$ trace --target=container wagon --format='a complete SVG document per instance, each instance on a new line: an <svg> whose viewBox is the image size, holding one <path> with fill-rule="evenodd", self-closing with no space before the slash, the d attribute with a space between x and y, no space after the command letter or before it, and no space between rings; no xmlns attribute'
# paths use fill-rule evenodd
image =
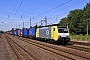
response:
<svg viewBox="0 0 90 60"><path fill-rule="evenodd" d="M20 36L24 36L24 29L21 29L20 32Z"/></svg>
<svg viewBox="0 0 90 60"><path fill-rule="evenodd" d="M18 29L14 30L14 35L18 35L18 30L16 30Z"/></svg>
<svg viewBox="0 0 90 60"><path fill-rule="evenodd" d="M36 38L36 29L38 28L29 28L29 37L32 38Z"/></svg>
<svg viewBox="0 0 90 60"><path fill-rule="evenodd" d="M23 33L24 37L28 37L29 35L29 29L27 28L25 29L24 30L24 35Z"/></svg>
<svg viewBox="0 0 90 60"><path fill-rule="evenodd" d="M22 35L20 33L21 29L19 29L18 32L18 36Z"/></svg>

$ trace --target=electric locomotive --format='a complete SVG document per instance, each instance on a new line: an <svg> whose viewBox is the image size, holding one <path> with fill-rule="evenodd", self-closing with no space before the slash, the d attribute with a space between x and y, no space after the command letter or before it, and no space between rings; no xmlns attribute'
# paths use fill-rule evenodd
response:
<svg viewBox="0 0 90 60"><path fill-rule="evenodd" d="M37 28L36 33L36 38L40 38L45 40L46 41L52 42L59 43L67 44L67 42L70 42L69 34L69 30L68 27L62 26L60 26L56 24L52 25L44 26L43 27Z"/></svg>

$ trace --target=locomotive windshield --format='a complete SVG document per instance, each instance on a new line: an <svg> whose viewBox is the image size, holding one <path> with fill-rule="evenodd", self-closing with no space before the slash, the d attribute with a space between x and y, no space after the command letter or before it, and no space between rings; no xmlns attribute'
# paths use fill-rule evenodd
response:
<svg viewBox="0 0 90 60"><path fill-rule="evenodd" d="M68 33L68 31L67 27L58 27L58 32L61 33Z"/></svg>

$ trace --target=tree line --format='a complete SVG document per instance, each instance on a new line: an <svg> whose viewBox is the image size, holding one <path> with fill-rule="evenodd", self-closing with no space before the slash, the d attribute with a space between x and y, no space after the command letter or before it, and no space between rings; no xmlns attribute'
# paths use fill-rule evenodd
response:
<svg viewBox="0 0 90 60"><path fill-rule="evenodd" d="M83 35L87 34L87 25L88 27L88 32L90 35L90 2L88 3L87 3L85 7L83 9L79 9L71 10L67 16L67 17L60 19L62 20L58 23L62 26L68 26L69 29L71 34L83 34Z"/></svg>

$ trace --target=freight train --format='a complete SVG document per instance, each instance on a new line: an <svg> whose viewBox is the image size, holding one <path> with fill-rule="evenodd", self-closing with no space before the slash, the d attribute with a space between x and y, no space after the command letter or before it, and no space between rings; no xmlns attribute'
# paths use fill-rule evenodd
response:
<svg viewBox="0 0 90 60"><path fill-rule="evenodd" d="M68 27L62 26L60 26L56 24L52 25L50 25L39 27L34 27L30 28L22 29L11 31L9 33L14 35L21 36L25 37L34 38L44 41L52 43L51 42L57 43L66 44L69 42L70 42L69 33L69 31Z"/></svg>

